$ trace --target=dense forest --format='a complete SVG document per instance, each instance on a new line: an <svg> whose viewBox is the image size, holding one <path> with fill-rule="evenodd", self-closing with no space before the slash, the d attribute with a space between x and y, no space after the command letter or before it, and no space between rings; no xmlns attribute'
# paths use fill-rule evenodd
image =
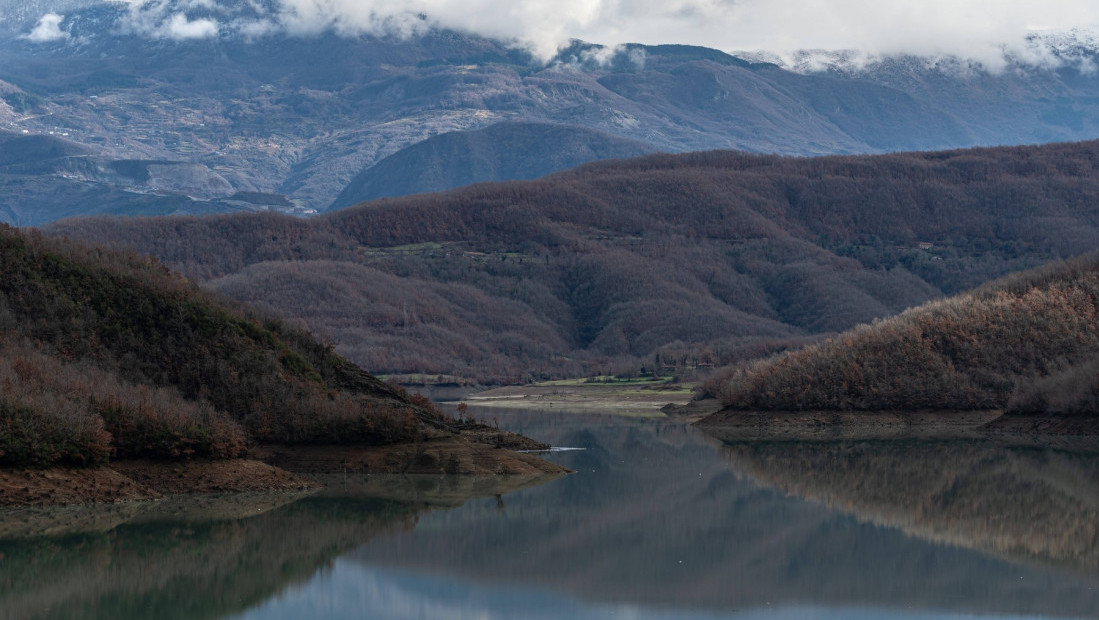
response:
<svg viewBox="0 0 1099 620"><path fill-rule="evenodd" d="M110 252L0 227L0 465L100 464L111 458L238 457L254 443L303 444L383 444L421 439L447 424L427 402L377 380L301 330L273 319L242 310L169 271L151 258Z"/></svg>
<svg viewBox="0 0 1099 620"><path fill-rule="evenodd" d="M707 390L733 409L768 410L948 410L1003 409L1017 413L1094 414L1099 408L1099 254L1094 254L1009 276L968 293L930 303L885 320L865 325L801 350L763 360L723 372L708 383Z"/></svg>
<svg viewBox="0 0 1099 620"><path fill-rule="evenodd" d="M299 320L335 344L336 350L373 372L441 375L443 379L505 382L594 373L662 373L733 363L791 348L1045 262L1076 255L1099 246L1099 142L868 156L793 158L722 151L599 162L532 181L479 184L438 194L375 201L308 220L266 214L130 219L92 218L62 222L45 229L48 235L77 237L154 256L216 291Z"/></svg>

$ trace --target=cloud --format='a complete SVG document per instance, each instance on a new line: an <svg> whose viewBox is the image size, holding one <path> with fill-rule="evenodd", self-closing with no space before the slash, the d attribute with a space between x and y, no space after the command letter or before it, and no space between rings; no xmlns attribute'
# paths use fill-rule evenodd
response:
<svg viewBox="0 0 1099 620"><path fill-rule="evenodd" d="M518 40L544 59L553 55L558 47L575 38L612 47L626 43L676 43L702 45L727 51L767 50L787 60L801 49L859 50L870 56L909 53L930 56L959 56L993 67L1003 66L1005 50L1019 59L1041 61L1043 53L1026 38L1037 31L1099 30L1099 4L1091 0L911 0L515 0L505 3L494 0L279 0L278 19L292 31L303 33L327 27L342 32L376 32L387 27L403 33L415 32L417 24L410 16L426 14L430 23L501 38Z"/></svg>
<svg viewBox="0 0 1099 620"><path fill-rule="evenodd" d="M423 11L416 8L419 3L402 0L383 2L368 0L357 2L346 0L280 0L280 5L273 19L291 35L309 35L329 30L346 35L369 34L381 35L388 34L405 37L424 32L431 27Z"/></svg>
<svg viewBox="0 0 1099 620"><path fill-rule="evenodd" d="M215 37L220 33L220 22L211 14L222 10L216 0L123 0L127 7L127 13L122 25L122 31L152 38L163 38L179 40L201 39ZM203 16L191 16L187 13L201 10Z"/></svg>
<svg viewBox="0 0 1099 620"><path fill-rule="evenodd" d="M69 33L59 29L65 16L54 13L47 13L38 22L34 29L24 37L34 43L43 43L52 42L69 38Z"/></svg>
<svg viewBox="0 0 1099 620"><path fill-rule="evenodd" d="M1050 60L1047 49L1029 38L1036 33L1097 30L1099 26L1099 5L1089 0L1050 0L1040 3L1027 0L933 0L887 2L871 0L831 0L825 3L806 0L788 0L781 2L744 0L730 32L738 38L740 49L768 49L789 60L796 49L859 50L866 56L913 54L930 57L957 57L972 60L992 69L1002 68L1006 54L1024 62L1042 63ZM722 36L711 28L698 35L714 42Z"/></svg>
<svg viewBox="0 0 1099 620"><path fill-rule="evenodd" d="M218 21L211 19L199 19L191 20L181 13L174 13L161 27L166 35L170 38L179 40L209 38L217 35L219 30Z"/></svg>
<svg viewBox="0 0 1099 620"><path fill-rule="evenodd" d="M728 51L765 50L792 62L798 49L859 50L864 57L909 53L935 57L957 56L991 67L1003 66L1005 54L1029 62L1060 62L1027 38L1037 32L1099 32L1099 4L1092 0L811 0L513 0L504 3L497 0L119 0L127 3L140 31L161 36L213 36L219 32L239 32L252 38L281 31L302 37L328 30L346 35L367 34L415 35L430 27L452 28L516 42L546 59L574 38L613 47L627 43L675 43L700 45Z"/></svg>

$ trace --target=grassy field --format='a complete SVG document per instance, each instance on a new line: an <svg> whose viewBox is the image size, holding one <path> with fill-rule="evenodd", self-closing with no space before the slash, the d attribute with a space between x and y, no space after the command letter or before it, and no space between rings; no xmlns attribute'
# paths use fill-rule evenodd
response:
<svg viewBox="0 0 1099 620"><path fill-rule="evenodd" d="M466 398L464 402L471 407L511 408L582 413L605 413L617 415L648 417L664 417L661 408L668 404L683 405L692 399L694 384L646 380L626 380L606 383L587 379L573 379L546 382L522 386L509 386L476 393Z"/></svg>

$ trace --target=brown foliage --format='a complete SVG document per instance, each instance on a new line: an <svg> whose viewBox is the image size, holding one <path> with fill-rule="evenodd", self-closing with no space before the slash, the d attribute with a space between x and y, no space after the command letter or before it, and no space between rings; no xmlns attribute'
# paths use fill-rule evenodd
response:
<svg viewBox="0 0 1099 620"><path fill-rule="evenodd" d="M5 430L0 435L0 462L40 465L56 463L85 464L101 463L111 455L122 457L174 457L195 455L216 458L239 457L245 451L246 436L242 429L225 414L216 412L206 403L184 401L175 390L127 384L111 373L80 363L67 363L38 351L26 343L9 342L0 340L0 399L4 404L0 422Z"/></svg>
<svg viewBox="0 0 1099 620"><path fill-rule="evenodd" d="M1099 342L1099 256L1091 256L1006 279L977 291L917 308L890 319L863 326L802 350L739 367L711 380L706 389L732 407L749 409L840 410L974 409L1006 407L1016 393L1031 395L1016 397L1016 408L1048 409L1038 397L1055 385L1063 387L1086 374Z"/></svg>
<svg viewBox="0 0 1099 620"><path fill-rule="evenodd" d="M748 342L792 340L846 329L1008 273L1079 253L1099 244L1098 142L1080 144L809 159L713 152L597 163L535 181L476 185L439 194L380 200L307 221L263 215L125 220L87 219L53 225L50 233L76 235L118 247L150 253L227 294L298 319L339 342L340 351L375 372L443 374L503 382L593 372L601 368L650 366L660 349L679 341L696 357L709 347L721 363L733 363Z"/></svg>
<svg viewBox="0 0 1099 620"><path fill-rule="evenodd" d="M330 347L278 321L249 314L211 296L148 258L122 255L5 229L0 231L0 329L0 379L3 383L5 437L0 445L9 463L100 462L109 450L121 457L233 457L242 454L248 441L355 443L386 443L423 437L422 420L432 418L406 397L333 353Z"/></svg>

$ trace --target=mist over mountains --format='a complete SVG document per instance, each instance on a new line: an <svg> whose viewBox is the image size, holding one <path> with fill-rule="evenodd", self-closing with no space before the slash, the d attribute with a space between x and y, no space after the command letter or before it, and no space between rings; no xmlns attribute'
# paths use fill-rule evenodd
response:
<svg viewBox="0 0 1099 620"><path fill-rule="evenodd" d="M375 20L356 28L309 13L302 2L92 2L61 3L0 2L0 74L0 128L18 135L50 135L80 145L97 160L188 164L172 169L172 183L75 173L71 159L40 171L0 171L0 220L21 225L41 224L77 213L166 214L272 209L303 214L327 209L358 175L382 175L404 194L440 189L421 174L423 148L400 156L401 166L369 172L386 158L443 133L478 131L503 122L552 124L573 137L557 142L502 140L493 153L471 153L477 134L449 138L455 147L429 165L479 163L474 174L440 168L432 177L459 183L517 178L507 162L542 160L563 168L580 162L570 152L610 158L634 153L596 148L608 135L653 151L679 152L722 148L791 155L849 154L1091 139L1099 135L1099 79L1093 71L1096 48L1085 34L1036 40L1036 52L1005 57L1006 66L989 69L977 63L949 57L881 56L855 62L851 54L807 54L783 67L768 58L679 45L627 45L608 47L576 41L546 60L515 41L445 29L432 16ZM230 200L240 192L269 196L258 202ZM32 198L45 193L55 197L48 205Z"/></svg>

